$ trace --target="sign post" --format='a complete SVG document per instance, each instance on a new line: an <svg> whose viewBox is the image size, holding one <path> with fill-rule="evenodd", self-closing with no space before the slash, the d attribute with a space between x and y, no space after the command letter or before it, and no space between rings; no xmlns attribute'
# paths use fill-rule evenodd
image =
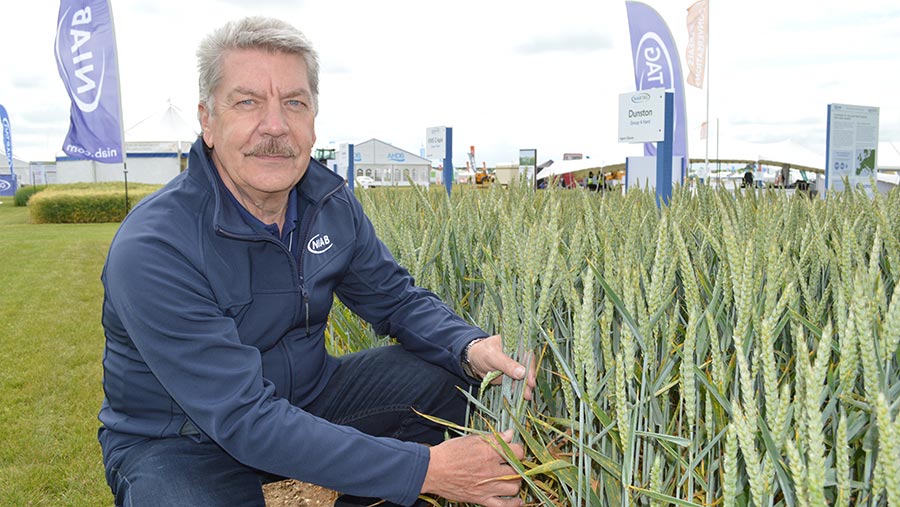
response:
<svg viewBox="0 0 900 507"><path fill-rule="evenodd" d="M338 155L338 171L345 171L346 178L349 188L353 191L355 183L354 156L354 144L346 143L339 144Z"/></svg>
<svg viewBox="0 0 900 507"><path fill-rule="evenodd" d="M536 175L537 155L537 149L519 149L519 177L526 180L533 190L537 185Z"/></svg>
<svg viewBox="0 0 900 507"><path fill-rule="evenodd" d="M354 144L348 144L348 150L347 173L348 180L350 183L351 189L353 189L355 178L355 161Z"/></svg>
<svg viewBox="0 0 900 507"><path fill-rule="evenodd" d="M664 204L668 205L672 192L672 168L673 146L674 120L674 94L671 92L665 92L664 103L664 134L663 138L657 145L657 163L656 170L657 176L656 193L658 206Z"/></svg>
<svg viewBox="0 0 900 507"><path fill-rule="evenodd" d="M619 109L619 142L638 143L657 142L656 151L656 180L655 185L658 205L668 204L672 191L672 171L674 116L674 93L660 88L620 94Z"/></svg>
<svg viewBox="0 0 900 507"><path fill-rule="evenodd" d="M443 164L443 174L447 192L449 197L451 194L454 172L452 157L452 128L447 127L445 137L446 135L445 154Z"/></svg>
<svg viewBox="0 0 900 507"><path fill-rule="evenodd" d="M452 128L440 126L442 127L431 127L426 130L426 158L432 160L443 159L443 179L447 190L448 196L451 195L453 175L454 175L452 159Z"/></svg>

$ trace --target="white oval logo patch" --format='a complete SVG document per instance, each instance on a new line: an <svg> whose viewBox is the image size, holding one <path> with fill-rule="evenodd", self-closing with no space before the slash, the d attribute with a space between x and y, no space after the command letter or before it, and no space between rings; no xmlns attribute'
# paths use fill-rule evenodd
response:
<svg viewBox="0 0 900 507"><path fill-rule="evenodd" d="M333 245L330 239L327 235L322 235L316 234L308 243L307 248L311 253L316 254L321 254L329 250Z"/></svg>

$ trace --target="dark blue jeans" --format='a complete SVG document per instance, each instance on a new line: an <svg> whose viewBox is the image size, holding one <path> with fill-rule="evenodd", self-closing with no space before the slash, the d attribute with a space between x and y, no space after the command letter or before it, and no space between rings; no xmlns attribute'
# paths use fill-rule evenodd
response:
<svg viewBox="0 0 900 507"><path fill-rule="evenodd" d="M434 445L444 440L444 428L416 415L411 409L459 423L464 423L466 402L455 386L467 387L463 380L448 371L421 360L396 345L364 351L342 357L340 366L322 394L304 410L337 424L351 426L369 434ZM156 506L265 507L261 484L281 479L238 463L214 443L184 437L149 440L128 450L123 459L106 471L117 506L132 507ZM356 506L373 504L379 499L344 496L336 501L335 506ZM396 504L382 503L385 507Z"/></svg>

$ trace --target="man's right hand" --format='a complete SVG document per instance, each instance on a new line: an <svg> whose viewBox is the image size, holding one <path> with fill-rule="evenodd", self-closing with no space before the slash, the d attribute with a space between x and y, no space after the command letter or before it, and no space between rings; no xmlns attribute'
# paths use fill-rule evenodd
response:
<svg viewBox="0 0 900 507"><path fill-rule="evenodd" d="M421 492L435 494L452 501L477 504L486 507L522 507L524 503L517 495L521 485L521 479L496 448L500 445L489 436L469 435L448 440L430 448L430 461ZM520 444L511 444L512 429L500 434L512 450L517 459L521 460L524 456L524 446ZM500 477L516 475L516 479L496 480Z"/></svg>

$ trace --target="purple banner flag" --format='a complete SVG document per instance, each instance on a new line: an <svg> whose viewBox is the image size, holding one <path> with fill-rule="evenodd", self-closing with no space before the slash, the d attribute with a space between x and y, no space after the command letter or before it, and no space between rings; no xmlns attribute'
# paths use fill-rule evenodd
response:
<svg viewBox="0 0 900 507"><path fill-rule="evenodd" d="M673 156L683 156L683 168L688 162L685 97L681 65L673 36L661 16L652 8L642 2L626 1L626 7L631 39L636 89L638 91L656 88L663 88L674 92L674 111ZM645 156L656 156L656 146L652 143L645 143Z"/></svg>
<svg viewBox="0 0 900 507"><path fill-rule="evenodd" d="M7 112L3 105L0 105L0 128L2 128L2 141L5 155L8 161L10 174L14 176L15 175L14 170L13 156L11 136L11 127Z"/></svg>
<svg viewBox="0 0 900 507"><path fill-rule="evenodd" d="M108 0L61 0L59 12L55 48L58 69L72 102L70 130L63 144L63 151L75 158L90 159L106 163L123 163L123 145L116 47L113 23Z"/></svg>

